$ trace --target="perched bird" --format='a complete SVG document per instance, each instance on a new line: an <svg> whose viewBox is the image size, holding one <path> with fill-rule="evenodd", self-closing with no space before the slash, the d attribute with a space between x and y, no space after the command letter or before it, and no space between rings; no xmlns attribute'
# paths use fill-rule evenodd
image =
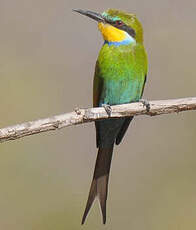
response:
<svg viewBox="0 0 196 230"><path fill-rule="evenodd" d="M93 107L99 107L104 106L109 115L110 113L110 105L114 105L140 101L143 93L147 72L147 56L143 44L143 31L142 26L134 14L129 13L114 9L109 9L101 14L90 11L78 10L73 10L91 18L98 22L98 27L103 36L104 42L99 54L96 64L94 79L93 96ZM96 130L96 140L98 149L98 153L94 173L86 206L82 220L82 224L84 224L87 215L95 198L98 197L102 213L103 223L106 224L106 204L108 189L108 184L110 168L114 145L120 143L133 117L129 117L127 118L111 118L95 122Z"/></svg>

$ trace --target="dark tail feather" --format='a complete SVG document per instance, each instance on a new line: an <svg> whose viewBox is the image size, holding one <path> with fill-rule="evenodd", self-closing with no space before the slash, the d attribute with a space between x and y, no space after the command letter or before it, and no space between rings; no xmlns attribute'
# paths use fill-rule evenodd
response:
<svg viewBox="0 0 196 230"><path fill-rule="evenodd" d="M112 156L113 150L113 144L111 147L107 148L99 148L95 167L93 178L91 185L89 194L85 210L83 216L82 220L82 224L84 224L85 220L90 209L96 197L98 197L102 213L103 223L104 225L106 222L106 203L107 199L108 187L109 174Z"/></svg>
<svg viewBox="0 0 196 230"><path fill-rule="evenodd" d="M129 126L129 125L133 118L133 115L132 117L126 118L125 119L124 123L123 123L121 128L116 138L116 145L119 145L123 138Z"/></svg>

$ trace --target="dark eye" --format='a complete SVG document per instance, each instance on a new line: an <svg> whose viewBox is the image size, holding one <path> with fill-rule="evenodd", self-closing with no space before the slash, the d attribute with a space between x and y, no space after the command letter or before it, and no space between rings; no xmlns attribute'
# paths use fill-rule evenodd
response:
<svg viewBox="0 0 196 230"><path fill-rule="evenodd" d="M124 23L120 20L119 20L115 22L116 26L122 26Z"/></svg>

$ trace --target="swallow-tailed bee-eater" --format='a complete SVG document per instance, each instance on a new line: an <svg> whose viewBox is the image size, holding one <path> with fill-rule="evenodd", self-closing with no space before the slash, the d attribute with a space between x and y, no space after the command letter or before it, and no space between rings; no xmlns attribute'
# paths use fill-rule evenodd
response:
<svg viewBox="0 0 196 230"><path fill-rule="evenodd" d="M101 14L96 12L81 10L73 10L79 13L97 21L99 29L104 39L104 43L99 53L95 69L93 91L93 107L99 107L104 106L109 114L111 105L122 104L141 101L147 74L147 57L143 43L143 31L141 23L137 20L137 15L114 9L109 9ZM111 161L113 152L114 144L118 145L122 140L133 117L126 117L121 118L110 118L103 120L95 121L96 133L96 140L98 151L94 173L86 206L82 220L82 224L84 223L87 215L96 197L98 198L100 204L102 215L104 225L106 221L106 205L108 190L108 184Z"/></svg>

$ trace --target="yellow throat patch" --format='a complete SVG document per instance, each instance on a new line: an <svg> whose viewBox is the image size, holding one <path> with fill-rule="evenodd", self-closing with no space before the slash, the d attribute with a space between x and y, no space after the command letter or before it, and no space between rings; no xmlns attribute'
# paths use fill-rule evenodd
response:
<svg viewBox="0 0 196 230"><path fill-rule="evenodd" d="M103 36L104 40L110 42L120 42L126 39L126 32L123 31L109 24L107 24L100 22L99 24L98 22L98 27Z"/></svg>

